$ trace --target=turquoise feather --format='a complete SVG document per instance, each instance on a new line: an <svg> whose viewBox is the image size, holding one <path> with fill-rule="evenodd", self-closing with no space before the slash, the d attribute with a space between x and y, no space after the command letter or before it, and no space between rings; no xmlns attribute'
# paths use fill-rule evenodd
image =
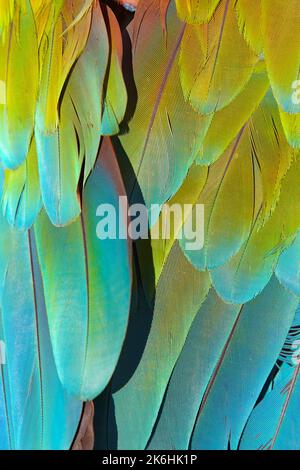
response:
<svg viewBox="0 0 300 470"><path fill-rule="evenodd" d="M35 132L36 138L41 189L44 206L52 223L57 226L63 226L78 217L80 213L80 204L78 198L77 192L81 169L81 165L83 157L83 149L81 148L78 156L77 132L76 125L77 114L69 95L65 95L63 99L61 110L61 120L58 128L50 133L45 133L37 127Z"/></svg>
<svg viewBox="0 0 300 470"><path fill-rule="evenodd" d="M1 299L1 339L5 345L5 363L1 365L0 391L2 395L0 417L1 441L4 449L68 449L71 444L79 422L82 406L81 401L71 396L64 390L58 377L54 361L50 339L41 278L36 253L33 232L18 232L8 228L10 232L10 256L6 266L6 272L3 293Z"/></svg>
<svg viewBox="0 0 300 470"><path fill-rule="evenodd" d="M300 308L299 306L294 321L294 326L290 333L284 349L279 358L281 361L288 349L293 358L293 361L284 361L281 366L277 364L278 373L270 386L268 391L264 397L257 405L252 412L248 420L244 430L239 448L242 450L292 450L299 449L300 445L300 426L297 418L300 395L300 378L299 345L300 333L299 329L300 321Z"/></svg>
<svg viewBox="0 0 300 470"><path fill-rule="evenodd" d="M251 414L243 435L240 446L240 450L292 450L299 449L300 445L300 429L298 420L296 418L299 408L300 386L300 370L299 365L296 369L284 364L275 382L272 389L266 396L261 403L256 406Z"/></svg>
<svg viewBox="0 0 300 470"><path fill-rule="evenodd" d="M73 68L60 101L59 117L55 126L49 130L45 124L41 98L36 117L35 133L37 145L39 170L42 198L47 213L52 223L57 226L63 226L73 221L79 216L81 209L78 194L80 190L80 180L83 164L85 163L84 173L85 177L84 182L91 171L95 162L101 138L100 131L104 80L108 63L109 48L106 27L100 5L95 6L92 13L91 28L86 46Z"/></svg>
<svg viewBox="0 0 300 470"><path fill-rule="evenodd" d="M165 269L159 281L157 289L152 323L151 328L143 354L133 375L123 387L118 390L118 374L114 376L112 387L115 392L112 398L110 411L114 412L118 430L118 449L144 449L149 441L171 374L186 339L187 334L200 306L204 301L209 290L210 284L207 273L197 272L186 260L177 243L175 243L166 263Z"/></svg>
<svg viewBox="0 0 300 470"><path fill-rule="evenodd" d="M275 271L278 278L281 283L286 287L300 297L300 234L299 232L291 246L284 251L280 257Z"/></svg>
<svg viewBox="0 0 300 470"><path fill-rule="evenodd" d="M32 226L36 218L42 207L42 201L39 182L39 178L37 164L36 146L34 140L32 140L26 161L16 170L12 171L6 171L4 189L2 199L3 213L10 225L20 230L27 230Z"/></svg>
<svg viewBox="0 0 300 470"><path fill-rule="evenodd" d="M124 229L127 227L127 214L118 211L119 199L125 192L120 174L110 141L104 139L97 164L85 187L82 206L82 216L73 223L63 228L57 228L52 225L44 211L37 220L35 230L39 258L41 266L49 324L55 359L61 381L69 392L85 400L94 398L103 390L109 381L115 368L122 346L126 331L130 302L131 280L131 254L130 245L126 239L109 239L101 240L97 238L96 230L99 219L95 214L100 203L113 205Z"/></svg>
<svg viewBox="0 0 300 470"><path fill-rule="evenodd" d="M97 155L100 141L104 86L104 82L107 70L109 55L109 42L103 14L99 4L97 4L93 10L92 25L88 41L85 49L79 58L75 66L68 85L68 92L75 107L78 118L78 126L82 133L84 148L84 155L85 159L84 170L84 180L85 182L93 168Z"/></svg>
<svg viewBox="0 0 300 470"><path fill-rule="evenodd" d="M249 416L260 394L266 379L277 359L288 332L292 324L299 301L297 297L287 292L278 282L274 276L266 289L253 301L244 306L231 332L226 345L221 355L217 366L211 378L200 406L191 442L192 449L218 450L237 449L242 432Z"/></svg>
<svg viewBox="0 0 300 470"><path fill-rule="evenodd" d="M155 431L148 448L152 450L157 449L161 450L176 449L180 450L188 449L191 436L199 407L207 386L229 337L242 306L225 304L216 294L212 288L210 293L198 312L194 320L182 350L172 374L161 409L161 413L155 427Z"/></svg>

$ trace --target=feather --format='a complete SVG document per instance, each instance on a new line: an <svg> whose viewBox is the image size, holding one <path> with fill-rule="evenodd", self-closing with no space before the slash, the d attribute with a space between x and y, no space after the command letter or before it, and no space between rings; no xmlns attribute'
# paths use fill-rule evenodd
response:
<svg viewBox="0 0 300 470"><path fill-rule="evenodd" d="M277 374L273 382L265 396L259 402L250 415L244 430L239 448L242 450L295 450L300 448L299 431L298 419L296 419L300 396L299 379L300 367L299 358L295 349L299 348L299 338L296 341L295 331L298 331L299 336L299 306L294 321L294 327L291 329L295 343L285 345L285 348L289 348L293 358L291 365L285 362L280 366L277 366Z"/></svg>
<svg viewBox="0 0 300 470"><path fill-rule="evenodd" d="M189 104L185 102L182 92L178 70L179 51L184 31L185 25L178 20L174 3L171 2L167 12L166 25L167 37L162 27L159 0L146 0L138 5L133 27L133 69L137 94L137 103L135 113L129 124L129 133L120 136L120 141L132 165L136 178L132 178L129 174L124 175L128 182L130 199L135 200L140 186L147 208L152 204L162 204L173 196L181 185L200 147L202 139L211 121L211 116L204 117L194 112Z"/></svg>
<svg viewBox="0 0 300 470"><path fill-rule="evenodd" d="M65 30L64 32L68 31L78 24L85 16L89 11L94 1L95 0L80 0L79 3L79 10L73 21L68 26ZM73 4L74 2L75 1L71 0L70 0ZM94 6L97 8L97 5Z"/></svg>
<svg viewBox="0 0 300 470"><path fill-rule="evenodd" d="M216 295L215 291L211 289L206 300L201 306L194 320L169 382L149 447L152 450L172 449L181 450L188 449L190 440L198 410L210 378L213 374L228 338L241 309L241 305L232 305L226 304Z"/></svg>
<svg viewBox="0 0 300 470"><path fill-rule="evenodd" d="M192 105L196 111L203 113L212 113L226 107L241 92L251 77L258 59L254 52L248 46L238 28L233 2L228 0L222 0L219 5L211 22L201 25L188 25L185 29L183 40L181 46L180 59L181 81L185 97Z"/></svg>
<svg viewBox="0 0 300 470"><path fill-rule="evenodd" d="M92 405L88 404L82 414L82 402L100 396L96 409L96 440L110 449L289 449L300 446L297 412L299 405L299 252L300 202L299 115L298 83L300 70L298 1L268 0L125 0L121 2L131 14L112 1L112 11L121 12L120 24L106 3L90 0L0 0L0 179L0 342L0 407L0 449L59 449L92 447ZM144 202L150 213L149 240L142 240L131 246L128 236L127 200L122 175L130 202ZM166 223L163 212L165 204L189 208L171 230L169 238L156 239L158 227ZM204 204L205 219L196 236L204 231L204 248L193 250L189 238L197 204ZM101 135L119 134L112 140ZM81 425L74 440L81 414Z"/></svg>
<svg viewBox="0 0 300 470"><path fill-rule="evenodd" d="M260 394L267 377L279 354L293 320L299 302L298 298L289 293L273 278L269 284L259 297L252 302L246 304L241 311L229 336L201 402L191 441L191 448L202 450L216 450L237 449L243 429L252 410Z"/></svg>
<svg viewBox="0 0 300 470"><path fill-rule="evenodd" d="M77 16L82 3L81 0L74 1L70 0L61 1L53 3L46 27L41 41L40 50L41 72L40 76L39 97L37 105L36 122L36 132L41 134L41 137L57 130L59 109L59 100L67 78L73 65L85 46L87 40L91 22L91 10L86 13L81 21L76 23L73 27L64 29L64 24L70 25Z"/></svg>
<svg viewBox="0 0 300 470"><path fill-rule="evenodd" d="M238 23L240 31L243 35L246 41L253 50L258 54L262 54L264 42L263 38L262 25L262 0L237 0L235 6L238 18Z"/></svg>
<svg viewBox="0 0 300 470"><path fill-rule="evenodd" d="M78 0L74 2L68 0L63 3L63 7L60 3L53 3L49 17L40 45L42 66L40 82L40 90L37 108L35 132L37 146L39 171L41 184L41 191L44 205L52 223L58 226L64 225L75 219L80 214L80 205L77 195L77 188L81 170L82 158L78 153L78 136L79 130L75 128L76 112L68 96L62 93L66 81L72 67L85 46L87 41L91 22L91 8L87 11L80 22L64 30L62 26L72 24L77 15L82 2Z"/></svg>
<svg viewBox="0 0 300 470"><path fill-rule="evenodd" d="M8 25L9 30L5 37L0 39L0 82L3 86L0 99L0 157L4 166L11 169L15 169L24 162L29 148L33 130L38 87L38 46L34 19L30 1L16 2L13 20ZM22 70L26 70L26 80L23 76Z"/></svg>
<svg viewBox="0 0 300 470"><path fill-rule="evenodd" d="M163 230L165 229L166 222L163 210L163 207L160 216L156 223L152 228L151 233L151 244L156 281L158 281L164 265L167 258L177 237L179 237L183 225L189 214L189 212L197 201L206 181L208 173L208 169L205 167L201 167L195 164L193 164L190 169L183 184L173 198L168 201L166 204L171 209L173 205L177 205L180 207L182 216L178 218L174 217L174 225L170 223L170 234L168 234L166 229L166 240L162 235ZM142 279L145 279L149 270L146 265L146 272ZM158 233L160 234L159 239L153 234ZM141 257L143 257L144 253L142 250Z"/></svg>
<svg viewBox="0 0 300 470"><path fill-rule="evenodd" d="M36 30L38 41L38 45L41 46L44 38L44 33L48 34L50 25L49 20L51 13L53 13L53 5L51 0L36 0L30 3L33 11L35 20ZM55 17L52 17L53 21L55 21L60 13L63 5L63 0L57 0L56 5L56 12ZM40 55L42 58L44 51L40 50ZM47 46L45 43L44 45L45 49ZM38 71L41 72L41 70Z"/></svg>
<svg viewBox="0 0 300 470"><path fill-rule="evenodd" d="M106 27L102 11L98 3L93 10L92 23L88 41L84 51L79 58L70 77L67 89L70 96L78 117L78 124L82 134L82 138L81 147L84 142L84 183L93 168L97 155L100 141L103 93L104 83L108 64L109 50L109 45Z"/></svg>
<svg viewBox="0 0 300 470"><path fill-rule="evenodd" d="M202 0L201 2L198 0L175 0L178 13L181 20L188 23L197 24L209 22L220 0Z"/></svg>
<svg viewBox="0 0 300 470"><path fill-rule="evenodd" d="M103 112L101 126L101 135L113 135L119 133L119 125L123 120L127 106L127 92L122 72L122 58L123 54L122 45L122 39L120 29L116 18L113 12L107 7L105 16L108 30L109 40L111 48L110 52L106 82L106 86L103 103Z"/></svg>
<svg viewBox="0 0 300 470"><path fill-rule="evenodd" d="M286 136L287 139L290 145L295 148L300 148L300 113L296 114L292 114L286 113L282 110L280 113L282 123Z"/></svg>
<svg viewBox="0 0 300 470"><path fill-rule="evenodd" d="M60 121L59 125L53 132L43 135L36 131L36 140L38 156L38 163L42 198L44 206L52 223L57 226L63 226L76 219L79 215L81 210L80 201L77 192L83 158L84 147L78 147L83 139L79 138L81 130L78 124L76 127L77 115L71 99L69 95L65 94L62 101Z"/></svg>
<svg viewBox="0 0 300 470"><path fill-rule="evenodd" d="M101 131L101 121L103 92L107 70L112 78L108 80L106 93L111 93L112 81L116 84L120 83L120 71L114 62L108 63L109 47L106 27L100 5L95 5L93 9L91 31L85 48L78 61L74 67L61 100L60 113L60 119L53 131L49 133L40 132L39 127L36 133L38 149L41 189L45 208L53 224L57 226L64 226L77 218L81 210L78 194L78 187L82 169L84 163L84 184L93 167L99 147ZM67 64L72 63L78 48L69 46L69 51L64 51L64 55L71 55L64 59ZM126 101L123 107L122 103L115 108L117 122L121 122L126 106ZM120 35L117 25L112 13L108 13L110 21L114 28L113 38ZM113 109L116 105L111 96L110 102ZM119 40L117 47L119 53L121 53L121 44ZM74 32L68 42L72 40L73 35L77 37L79 33ZM107 117L103 116L102 121L107 121ZM67 21L71 22L72 18L67 17ZM107 133L114 132L111 128ZM85 91L89 89L88 97ZM105 115L105 103L103 106Z"/></svg>
<svg viewBox="0 0 300 470"><path fill-rule="evenodd" d="M41 214L36 223L35 230L38 252L43 279L50 331L56 364L61 381L69 392L84 400L93 399L103 390L109 381L116 365L122 346L127 326L131 287L130 246L124 238L99 239L96 234L98 220L96 215L99 204L110 204L120 219L122 231L127 227L127 215L123 214L122 207L118 211L119 197L126 195L110 140L103 140L98 162L84 189L81 218L63 228L57 228L52 226L45 213Z"/></svg>
<svg viewBox="0 0 300 470"><path fill-rule="evenodd" d="M299 388L299 381L300 365L293 368L285 364L272 390L257 407L255 407L246 426L241 442L240 449L243 450L299 450L300 446L298 421L295 418L299 404L300 389Z"/></svg>
<svg viewBox="0 0 300 470"><path fill-rule="evenodd" d="M0 255L0 300L2 297L5 280L7 269L7 265L10 257L12 246L10 242L11 235L11 231L6 219L0 213L0 230L1 234Z"/></svg>
<svg viewBox="0 0 300 470"><path fill-rule="evenodd" d="M6 170L5 175L2 204L3 206L3 213L10 224L18 229L29 229L33 224L38 214L42 207L42 201L40 191L39 179L37 161L36 145L34 139L31 142L27 158L24 163L19 166L17 170Z"/></svg>
<svg viewBox="0 0 300 470"><path fill-rule="evenodd" d="M60 116L60 121L57 128L49 134L44 135L37 131L37 138L39 161L39 169L44 206L52 222L58 226L64 225L77 218L81 210L80 203L77 192L84 158L85 160L85 181L95 163L100 141L101 104L102 98L102 90L108 57L108 42L106 28L100 6L99 5L93 9L91 29L85 50L81 55L73 70L62 100ZM85 93L88 88L90 93ZM98 73L95 73L95 66Z"/></svg>
<svg viewBox="0 0 300 470"><path fill-rule="evenodd" d="M300 233L298 233L295 239L291 245L282 253L279 259L276 269L276 275L282 285L289 289L292 292L300 296Z"/></svg>
<svg viewBox="0 0 300 470"><path fill-rule="evenodd" d="M15 9L15 0L0 0L0 12L1 10L0 19L0 36L4 36L6 34L9 27L13 18Z"/></svg>
<svg viewBox="0 0 300 470"><path fill-rule="evenodd" d="M227 148L237 135L241 129L251 117L261 102L269 87L269 83L267 75L264 68L261 63L255 70L251 78L242 91L230 104L221 110L215 113L211 124L206 135L196 161L200 164L207 165L214 163L217 159Z"/></svg>
<svg viewBox="0 0 300 470"><path fill-rule="evenodd" d="M246 130L243 128L234 142L225 153L210 169L207 181L197 203L204 205L205 215L205 226L204 247L200 250L185 249L187 240L184 236L180 243L188 259L198 269L202 270L214 268L223 264L237 251L249 234L251 227L253 215L253 207L255 180L253 169L252 155L243 138ZM232 186L239 194L238 205L232 197ZM190 224L194 217L194 208L186 222Z"/></svg>
<svg viewBox="0 0 300 470"><path fill-rule="evenodd" d="M69 395L64 390L58 377L53 357L48 327L41 276L37 259L33 232L15 230L6 228L10 235L9 246L10 252L5 268L4 290L1 299L0 327L1 337L5 345L5 363L1 364L0 387L0 409L1 449L38 449L68 449L71 444L79 422L82 405L80 401ZM4 245L1 231L1 253L8 248Z"/></svg>
<svg viewBox="0 0 300 470"><path fill-rule="evenodd" d="M170 0L160 0L160 8L161 20L162 28L165 34L167 33L166 19L169 6L170 6Z"/></svg>
<svg viewBox="0 0 300 470"><path fill-rule="evenodd" d="M285 112L295 114L300 112L300 102L292 99L294 91L292 84L300 78L300 50L299 46L300 40L300 13L298 0L292 0L287 3L285 0L264 0L262 3L262 16L264 43L264 50L266 65L274 95L279 104L281 109Z"/></svg>
<svg viewBox="0 0 300 470"><path fill-rule="evenodd" d="M259 107L240 131L235 140L218 161L210 167L208 179L203 191L200 196L198 202L204 204L205 210L205 244L202 250L189 251L185 250L187 258L199 269L214 269L229 261L240 249L249 237L259 210L259 224L265 223L273 212L279 196L281 182L290 163L291 155L283 132L276 102L269 93ZM232 187L239 196L238 200L232 197ZM185 246L186 241L184 237L180 245ZM243 303L235 299L234 303Z"/></svg>
<svg viewBox="0 0 300 470"><path fill-rule="evenodd" d="M171 374L194 318L200 306L205 299L210 285L207 273L199 273L189 264L182 254L179 245L175 242L162 273L157 287L153 317L151 328L141 360L129 381L119 390L118 383L119 377L115 374L112 385L114 392L110 410L115 416L118 432L118 449L144 449L150 437Z"/></svg>
<svg viewBox="0 0 300 470"><path fill-rule="evenodd" d="M238 253L227 263L223 266L216 269L211 272L212 281L215 288L219 295L228 302L239 303L243 303L252 299L261 292L269 281L275 268L281 252L292 243L300 224L300 210L298 210L300 198L299 187L298 183L300 167L300 163L299 158L294 160L282 183L279 201L272 215L265 225L259 229L257 221L244 245Z"/></svg>

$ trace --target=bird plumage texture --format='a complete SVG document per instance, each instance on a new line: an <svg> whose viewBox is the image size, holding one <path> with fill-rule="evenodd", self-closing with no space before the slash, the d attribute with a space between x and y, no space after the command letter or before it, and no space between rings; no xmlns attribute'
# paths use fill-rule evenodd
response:
<svg viewBox="0 0 300 470"><path fill-rule="evenodd" d="M119 2L130 12L123 23L115 16L121 7L98 0L0 0L0 187L1 191L0 240L0 449L70 449L82 415L83 403L96 398L96 419L101 417L101 436L96 436L96 446L113 449L300 449L298 410L300 402L299 374L300 216L300 12L297 0L133 0ZM125 232L130 221L127 212L118 206L121 197L130 203L143 202L150 211L152 204L190 204L190 210L165 241L154 237L155 228L163 222L162 210L149 219L150 239L133 242L122 237L99 239L96 235L98 205L106 203L116 208L118 221ZM197 204L205 205L204 247L193 251L187 249L187 239L176 237L194 218ZM82 448L83 436L79 430L80 442L73 448Z"/></svg>

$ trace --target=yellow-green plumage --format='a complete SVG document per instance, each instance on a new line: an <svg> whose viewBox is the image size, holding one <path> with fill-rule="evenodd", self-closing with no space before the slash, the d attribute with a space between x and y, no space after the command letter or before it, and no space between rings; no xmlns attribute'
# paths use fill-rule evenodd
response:
<svg viewBox="0 0 300 470"><path fill-rule="evenodd" d="M15 357L8 369L0 365L0 448L68 448L83 402L102 394L99 403L103 447L125 449L214 449L262 448L300 449L300 430L296 410L300 400L293 339L300 337L299 319L300 139L300 17L298 0L148 0L121 2L130 12L122 24L122 14L117 18L110 7L100 0L0 0L0 170L1 174L0 261L0 338L6 338L8 357ZM122 238L101 240L97 236L98 206L102 203L118 208L119 196L126 196L129 203L157 204L160 208L149 221L149 239L134 243ZM195 214L197 204L204 204L204 246L191 251L185 231ZM164 223L163 205L190 206L173 228L168 239L155 239L156 229ZM125 231L129 221L122 208L116 212ZM26 334L24 345L20 345L22 328ZM62 432L62 421L69 423Z"/></svg>

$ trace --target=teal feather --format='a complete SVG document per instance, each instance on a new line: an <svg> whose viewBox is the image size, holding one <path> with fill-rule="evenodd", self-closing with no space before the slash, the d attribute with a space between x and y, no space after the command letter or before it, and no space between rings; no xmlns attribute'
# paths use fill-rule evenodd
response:
<svg viewBox="0 0 300 470"><path fill-rule="evenodd" d="M300 231L296 237L292 245L283 252L280 257L275 271L278 278L281 283L286 287L300 297Z"/></svg>
<svg viewBox="0 0 300 470"><path fill-rule="evenodd" d="M124 196L125 192L111 142L104 139L97 164L84 189L82 207L82 216L73 223L63 228L57 228L52 225L44 211L37 220L35 230L39 258L41 266L49 324L54 353L60 379L69 392L85 400L94 398L105 388L111 377L118 359L126 332L130 302L131 280L131 248L127 240L118 238L101 240L97 238L96 230L99 219L95 214L100 203L113 205L124 229L127 227L127 214L118 211L119 197Z"/></svg>
<svg viewBox="0 0 300 470"><path fill-rule="evenodd" d="M77 218L80 213L80 205L77 192L80 175L83 156L83 149L81 148L78 155L78 136L76 125L77 115L70 97L66 94L63 99L61 109L61 115L59 127L50 133L45 133L37 127L35 132L36 138L41 189L44 206L52 223L57 226L63 226Z"/></svg>
<svg viewBox="0 0 300 470"><path fill-rule="evenodd" d="M118 431L118 449L144 449L151 435L164 395L171 374L185 341L190 327L200 306L206 298L210 285L207 273L199 273L186 260L177 243L175 243L169 256L158 284L151 328L143 354L133 375L122 388L118 388L118 374L114 376L112 387L115 392L112 399L111 408L114 412Z"/></svg>
<svg viewBox="0 0 300 470"><path fill-rule="evenodd" d="M50 339L41 278L36 252L33 232L19 232L9 228L10 234L10 245L11 249L9 259L6 265L4 287L1 299L1 339L5 345L5 363L1 365L1 386L2 402L0 414L0 430L7 430L0 436L5 449L69 449L73 440L81 414L82 404L78 399L69 395L63 388L58 376L54 361Z"/></svg>
<svg viewBox="0 0 300 470"><path fill-rule="evenodd" d="M95 6L93 10L91 28L86 46L75 65L67 82L61 98L58 122L51 131L45 126L43 112L43 108L38 107L35 130L38 154L38 159L42 198L47 213L52 223L57 226L63 226L75 220L79 215L81 210L79 198L80 180L83 164L85 165L84 172L84 182L91 171L96 159L101 137L100 131L104 81L108 62L109 48L106 27L100 5Z"/></svg>
<svg viewBox="0 0 300 470"><path fill-rule="evenodd" d="M156 424L154 433L148 448L152 450L156 449L163 450L173 449L182 450L188 449L191 436L199 407L207 386L220 357L242 306L225 304L216 294L212 288L210 293L198 312L194 320L171 377L162 406L160 416Z"/></svg>
<svg viewBox="0 0 300 470"><path fill-rule="evenodd" d="M32 140L26 161L16 170L12 171L6 170L5 181L2 200L3 213L7 219L10 225L20 230L27 230L32 226L36 218L42 207L42 201L40 189L37 162L36 148L34 140Z"/></svg>
<svg viewBox="0 0 300 470"><path fill-rule="evenodd" d="M299 420L297 419L300 395L300 365L299 361L300 317L300 308L298 307L294 322L294 326L291 330L284 348L279 358L282 362L284 358L283 364L277 365L278 371L266 394L253 410L249 418L243 433L240 445L241 450L300 450L300 429ZM291 361L286 361L286 356L289 349L290 355L295 360Z"/></svg>
<svg viewBox="0 0 300 470"><path fill-rule="evenodd" d="M280 352L295 315L299 299L285 290L278 282L274 276L266 289L253 301L244 306L230 334L226 345L208 385L200 406L191 442L192 449L218 450L237 449L242 432L249 416L260 394L266 380Z"/></svg>
<svg viewBox="0 0 300 470"><path fill-rule="evenodd" d="M300 220L300 211L298 210L300 198L300 187L298 183L300 166L300 160L295 158L281 184L279 200L272 214L265 224L261 226L261 220L258 216L245 243L238 253L222 266L211 271L212 282L217 292L225 301L233 303L244 303L251 300L261 292L269 282L277 265L281 252L292 243L298 231Z"/></svg>
<svg viewBox="0 0 300 470"><path fill-rule="evenodd" d="M84 146L84 155L85 159L84 170L84 180L86 180L94 166L98 151L100 141L104 86L105 77L107 72L109 53L109 45L107 32L102 10L98 3L93 10L92 25L86 47L77 62L71 75L68 87L68 91L77 113L79 128L81 129Z"/></svg>

